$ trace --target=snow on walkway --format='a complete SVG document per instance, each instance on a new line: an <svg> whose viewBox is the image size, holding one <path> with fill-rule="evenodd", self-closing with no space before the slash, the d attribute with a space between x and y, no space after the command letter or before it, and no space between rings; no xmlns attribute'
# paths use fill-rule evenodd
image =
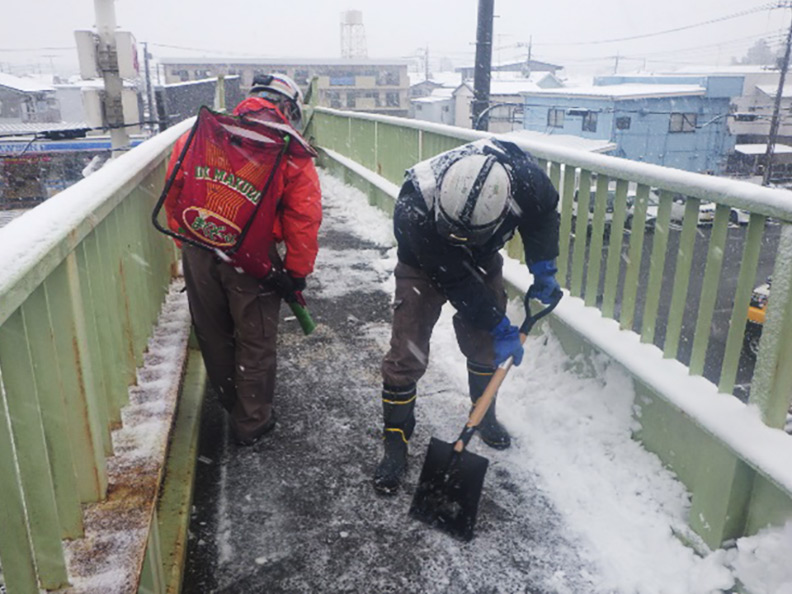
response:
<svg viewBox="0 0 792 594"><path fill-rule="evenodd" d="M381 453L378 364L389 343L389 304L395 260L390 218L368 205L362 193L322 173L325 209L320 256L306 294L321 328L309 339L301 338L285 320L279 358L278 428L255 452L235 450L217 416L205 420L200 468L185 591L256 592L517 592L567 594L705 594L730 591L738 578L755 594L792 594L792 572L785 561L792 555L792 527L770 530L701 558L673 535L687 532L688 496L683 486L631 437L633 392L628 376L602 359L592 363L567 357L549 332L528 338L526 361L507 376L498 400L499 416L514 436L514 447L502 453L489 449L475 438L470 448L490 459L474 540L466 545L410 519L406 514L430 436L451 441L464 424L468 410L465 362L456 345L448 305L434 331L429 369L419 385L416 431L410 445L410 467L404 491L394 498L377 498L370 486L370 475ZM508 314L516 321L524 315L515 304Z"/></svg>

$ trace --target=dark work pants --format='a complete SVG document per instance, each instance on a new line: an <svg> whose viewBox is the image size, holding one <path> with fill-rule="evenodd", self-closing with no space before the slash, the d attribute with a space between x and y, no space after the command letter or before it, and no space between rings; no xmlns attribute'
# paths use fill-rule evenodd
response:
<svg viewBox="0 0 792 594"><path fill-rule="evenodd" d="M209 378L225 409L230 413L232 429L237 439L247 439L255 436L270 419L274 395L276 366L276 344L281 298L273 290L263 289L255 278L239 272L210 252L186 244L183 248L184 273L191 315Z"/></svg>
<svg viewBox="0 0 792 594"><path fill-rule="evenodd" d="M412 386L424 375L428 363L431 334L440 314L446 298L437 285L421 270L398 262L394 272L396 284L390 349L383 361L381 369L384 384L391 386ZM457 313L453 320L458 345L468 360L482 366L493 366L493 339L488 331L470 325ZM505 309L507 300L502 275L502 257L497 254L486 270L485 283L497 296L499 306Z"/></svg>

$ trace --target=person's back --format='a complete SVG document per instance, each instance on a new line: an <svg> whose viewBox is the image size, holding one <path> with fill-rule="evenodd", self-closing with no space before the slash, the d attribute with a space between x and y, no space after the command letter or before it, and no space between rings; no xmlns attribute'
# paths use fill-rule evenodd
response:
<svg viewBox="0 0 792 594"><path fill-rule="evenodd" d="M306 277L312 272L318 251L318 231L321 221L321 190L310 150L287 150L271 170L252 173L248 167L246 177L269 180L268 192L273 200L270 212L263 208L256 210L250 228L266 223L265 228L241 244L242 250L230 255L183 243L183 267L191 313L209 378L223 405L230 414L232 432L239 445L251 445L276 425L273 407L275 385L277 332L281 300L284 295L300 294L306 285ZM280 74L256 76L250 95L234 108L234 116L252 118L264 110L277 112L283 133L304 147L309 147L297 131L302 115L301 94L293 81ZM195 172L178 172L165 203L170 229L174 230L185 224L176 207L178 194L185 189L184 176ZM243 190L243 180L220 175L206 179L208 201L232 190ZM185 135L177 141L168 169L170 177L190 135ZM286 250L284 255L276 248L279 244Z"/></svg>

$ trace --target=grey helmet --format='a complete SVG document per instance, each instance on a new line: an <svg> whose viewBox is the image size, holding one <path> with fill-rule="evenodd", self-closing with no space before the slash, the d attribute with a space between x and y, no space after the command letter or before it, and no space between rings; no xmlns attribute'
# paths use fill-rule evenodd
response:
<svg viewBox="0 0 792 594"><path fill-rule="evenodd" d="M441 180L435 207L436 228L439 234L452 243L462 245L482 245L491 238L505 218L508 209L510 196L510 185L509 176L505 168L493 155L472 154L463 157L449 167Z"/></svg>
<svg viewBox="0 0 792 594"><path fill-rule="evenodd" d="M277 105L293 127L299 130L302 124L303 110L303 95L298 85L287 75L280 73L258 74L254 77L249 96L261 97Z"/></svg>

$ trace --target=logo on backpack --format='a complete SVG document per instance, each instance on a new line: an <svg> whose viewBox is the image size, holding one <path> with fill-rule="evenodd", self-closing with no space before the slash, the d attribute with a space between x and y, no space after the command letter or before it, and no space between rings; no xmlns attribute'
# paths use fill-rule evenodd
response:
<svg viewBox="0 0 792 594"><path fill-rule="evenodd" d="M188 229L194 234L199 236L206 242L216 247L230 247L235 245L241 232L240 228L221 216L204 208L192 206L185 209L183 213L183 221Z"/></svg>

